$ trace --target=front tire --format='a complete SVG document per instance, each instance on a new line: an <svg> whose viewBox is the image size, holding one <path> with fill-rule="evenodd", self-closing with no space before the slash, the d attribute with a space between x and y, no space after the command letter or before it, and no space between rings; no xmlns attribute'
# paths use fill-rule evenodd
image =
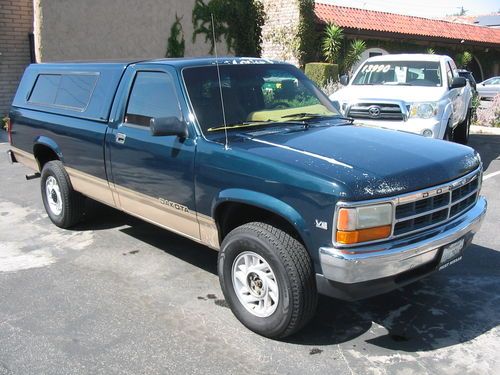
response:
<svg viewBox="0 0 500 375"><path fill-rule="evenodd" d="M284 231L264 223L254 222L240 226L229 233L223 241L218 260L219 279L224 296L234 314L241 323L254 332L270 338L284 338L300 330L314 315L317 303L317 294L312 263L308 253L302 244Z"/></svg>
<svg viewBox="0 0 500 375"><path fill-rule="evenodd" d="M73 226L79 222L83 214L85 199L81 194L73 190L69 177L63 165L59 160L47 162L43 167L41 174L41 191L43 203L50 220L57 226L61 228L68 228Z"/></svg>

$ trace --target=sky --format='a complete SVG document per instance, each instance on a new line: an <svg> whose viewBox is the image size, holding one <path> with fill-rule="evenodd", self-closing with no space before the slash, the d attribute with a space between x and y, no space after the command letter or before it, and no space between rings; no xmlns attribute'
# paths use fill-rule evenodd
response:
<svg viewBox="0 0 500 375"><path fill-rule="evenodd" d="M348 6L353 7L374 10L431 18L439 18L459 12L462 5L467 11L466 15L470 15L487 14L499 11L500 7L500 0L414 0L410 1L406 0L317 0L318 2L329 3L336 5Z"/></svg>

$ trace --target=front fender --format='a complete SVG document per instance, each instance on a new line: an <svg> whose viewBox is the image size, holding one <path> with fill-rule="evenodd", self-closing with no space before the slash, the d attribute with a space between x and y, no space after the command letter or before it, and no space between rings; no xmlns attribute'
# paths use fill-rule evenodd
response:
<svg viewBox="0 0 500 375"><path fill-rule="evenodd" d="M223 202L234 202L246 204L270 211L288 221L297 231L305 242L309 242L310 233L304 220L298 211L286 203L278 199L266 194L245 189L232 188L221 191L212 203L212 217L214 217L217 209Z"/></svg>

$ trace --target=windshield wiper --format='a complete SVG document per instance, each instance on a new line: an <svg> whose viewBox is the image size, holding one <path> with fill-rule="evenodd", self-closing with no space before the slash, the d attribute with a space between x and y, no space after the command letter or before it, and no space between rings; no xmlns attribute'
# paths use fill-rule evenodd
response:
<svg viewBox="0 0 500 375"><path fill-rule="evenodd" d="M287 118L298 117L308 119L306 118L313 119L322 118L335 119L349 121L351 124L354 120L355 119L348 117L346 117L338 115L325 115L309 113L303 112L305 113L300 113L282 116L282 118Z"/></svg>
<svg viewBox="0 0 500 375"><path fill-rule="evenodd" d="M298 113L281 116L281 118L297 118L295 117L304 118L315 118L332 117L332 115L324 115L315 113L301 112L303 113Z"/></svg>
<svg viewBox="0 0 500 375"><path fill-rule="evenodd" d="M256 121L251 121L238 123L234 124L229 124L225 126L224 126L213 127L206 130L209 132L213 132L231 129L250 127L258 126L267 125L274 123L273 121L255 120Z"/></svg>
<svg viewBox="0 0 500 375"><path fill-rule="evenodd" d="M333 116L330 117L334 119L349 121L348 122L352 123L356 120L355 119L351 117L348 117L337 115Z"/></svg>

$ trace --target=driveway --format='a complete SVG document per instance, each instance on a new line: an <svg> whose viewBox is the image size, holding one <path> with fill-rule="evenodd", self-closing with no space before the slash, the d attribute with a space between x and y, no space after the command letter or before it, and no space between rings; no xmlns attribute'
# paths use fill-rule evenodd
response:
<svg viewBox="0 0 500 375"><path fill-rule="evenodd" d="M500 135L471 135L471 145L481 153L486 168L482 192L489 199L489 210L482 228L462 261L418 283L382 296L354 303L320 297L318 312L313 321L299 334L284 341L274 341L260 337L244 328L230 312L221 294L216 273L216 252L109 208L100 207L85 223L72 230L61 230L50 223L41 203L38 179L27 181L23 176L30 172L20 164L9 166L4 155L0 159L1 186L0 193L0 374L231 374L242 373L255 374L500 374L500 194ZM0 146L0 156L5 154L7 144Z"/></svg>

